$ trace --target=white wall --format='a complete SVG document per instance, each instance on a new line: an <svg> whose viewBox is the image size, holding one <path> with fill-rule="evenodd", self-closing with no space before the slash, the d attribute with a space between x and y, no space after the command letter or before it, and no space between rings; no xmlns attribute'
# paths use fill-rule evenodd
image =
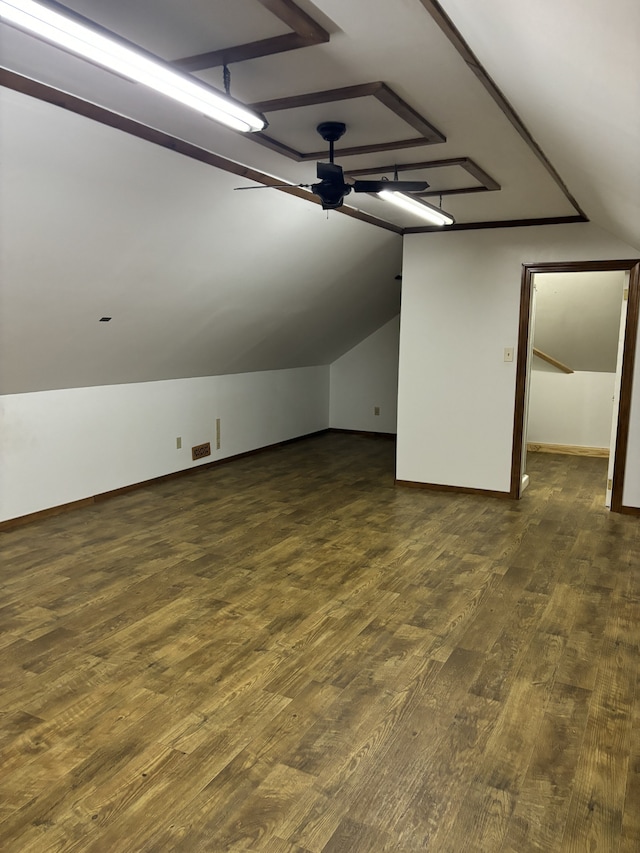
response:
<svg viewBox="0 0 640 853"><path fill-rule="evenodd" d="M297 369L26 393L1 397L3 471L0 486L0 521L87 497L141 481L320 430L328 427L329 391L329 367L312 367ZM191 446L211 441L212 455L199 462L191 461ZM221 449L215 450L215 418L221 418ZM182 437L182 450L176 450L176 437Z"/></svg>
<svg viewBox="0 0 640 853"><path fill-rule="evenodd" d="M397 477L402 480L508 492L510 483L516 364L503 362L503 348L517 346L522 265L545 262L626 258L639 257L640 251L618 240L591 223L405 236L404 250L399 375ZM636 409L627 464L627 493L632 479L640 493L640 412Z"/></svg>
<svg viewBox="0 0 640 853"><path fill-rule="evenodd" d="M531 443L543 443L605 448L610 447L615 373L591 372L577 372L570 374L532 369L531 376L527 441Z"/></svg>
<svg viewBox="0 0 640 853"><path fill-rule="evenodd" d="M331 428L390 433L396 433L398 373L399 331L400 319L398 315L330 365L330 424ZM374 413L374 407L379 407L380 413L377 417Z"/></svg>

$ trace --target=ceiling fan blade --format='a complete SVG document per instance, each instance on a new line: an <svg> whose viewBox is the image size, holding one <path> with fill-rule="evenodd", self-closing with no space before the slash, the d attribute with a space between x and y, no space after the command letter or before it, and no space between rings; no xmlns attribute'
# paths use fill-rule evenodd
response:
<svg viewBox="0 0 640 853"><path fill-rule="evenodd" d="M343 168L337 164L331 163L327 163L317 162L317 177L322 181L336 181L338 180L343 181Z"/></svg>
<svg viewBox="0 0 640 853"><path fill-rule="evenodd" d="M306 184L299 184L295 185L291 184L276 184L272 185L264 184L262 185L249 186L241 187L235 187L234 190L247 190L262 189L269 188L267 189L280 188L305 188L310 189L312 185Z"/></svg>
<svg viewBox="0 0 640 853"><path fill-rule="evenodd" d="M419 192L426 190L429 185L426 181L398 181L380 180L376 181L360 180L356 180L352 186L354 192L360 192L377 193L383 190L412 193Z"/></svg>

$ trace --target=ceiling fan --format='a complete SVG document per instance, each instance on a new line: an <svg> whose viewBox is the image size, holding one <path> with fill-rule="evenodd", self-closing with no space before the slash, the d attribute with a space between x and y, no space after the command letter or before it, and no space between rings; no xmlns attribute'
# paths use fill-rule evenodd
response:
<svg viewBox="0 0 640 853"><path fill-rule="evenodd" d="M385 190L405 193L420 192L426 190L430 185L425 181L371 180L357 180L352 183L346 183L342 167L334 162L334 143L342 137L346 130L346 125L341 122L334 122L330 121L319 124L316 129L322 138L329 143L329 163L317 162L317 174L318 182L313 184L300 184L296 186L311 190L322 201L322 208L326 210L339 208L343 203L346 196L351 192L360 193L377 193ZM272 188L286 188L292 185L284 184ZM235 189L256 189L260 187L239 187Z"/></svg>

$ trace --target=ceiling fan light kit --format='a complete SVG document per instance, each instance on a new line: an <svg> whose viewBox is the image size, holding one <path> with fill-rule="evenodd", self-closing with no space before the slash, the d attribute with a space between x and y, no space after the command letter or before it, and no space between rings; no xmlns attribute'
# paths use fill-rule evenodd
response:
<svg viewBox="0 0 640 853"><path fill-rule="evenodd" d="M268 123L262 116L229 97L179 72L160 60L98 31L50 7L32 0L0 0L0 17L6 22L35 35L53 44L150 88L183 104L218 122L241 132L253 132L263 130Z"/></svg>
<svg viewBox="0 0 640 853"><path fill-rule="evenodd" d="M454 217L450 214L426 202L406 195L402 192L386 189L377 193L381 198L408 212L418 215L432 224L439 226L453 225L455 221Z"/></svg>

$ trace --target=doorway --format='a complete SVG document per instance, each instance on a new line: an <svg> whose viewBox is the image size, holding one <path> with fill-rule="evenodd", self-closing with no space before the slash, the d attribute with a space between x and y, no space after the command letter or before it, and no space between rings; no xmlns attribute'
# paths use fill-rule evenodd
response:
<svg viewBox="0 0 640 853"><path fill-rule="evenodd" d="M529 395L533 356L534 294L534 279L536 275L566 273L623 271L628 273L627 312L626 328L622 347L620 389L617 405L617 425L612 446L616 448L610 463L611 509L618 512L622 511L622 503L631 398L631 390L638 324L638 312L640 297L640 262L633 260L553 263L523 266L521 297L513 447L512 456L511 497L519 498L527 484L526 465L527 440L526 435Z"/></svg>

